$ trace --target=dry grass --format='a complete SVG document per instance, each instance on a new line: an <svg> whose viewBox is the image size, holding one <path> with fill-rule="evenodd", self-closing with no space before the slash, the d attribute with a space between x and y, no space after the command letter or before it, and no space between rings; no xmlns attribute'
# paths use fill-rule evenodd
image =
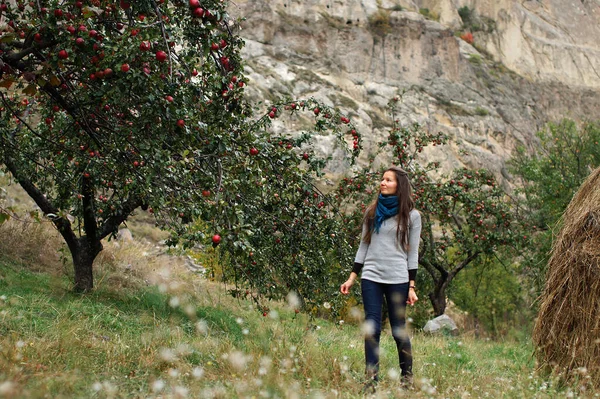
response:
<svg viewBox="0 0 600 399"><path fill-rule="evenodd" d="M28 264L32 270L49 273L58 274L62 272L61 254L57 249L63 247L62 236L52 227L50 222L39 222L29 216L21 216L17 218L13 218L0 225L0 253L24 263Z"/></svg>
<svg viewBox="0 0 600 399"><path fill-rule="evenodd" d="M573 198L563 216L563 226L554 244L548 266L547 284L541 298L541 305L533 336L534 341L538 349L538 356L542 364L571 380L589 381L592 386L600 387L600 168L597 168L585 181Z"/></svg>

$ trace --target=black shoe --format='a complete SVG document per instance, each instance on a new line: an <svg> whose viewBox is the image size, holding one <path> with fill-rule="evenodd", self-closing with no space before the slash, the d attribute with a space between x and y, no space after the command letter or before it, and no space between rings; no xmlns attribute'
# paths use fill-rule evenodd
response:
<svg viewBox="0 0 600 399"><path fill-rule="evenodd" d="M370 379L363 384L362 393L364 395L372 395L376 393L376 389L377 381L373 379Z"/></svg>
<svg viewBox="0 0 600 399"><path fill-rule="evenodd" d="M403 375L401 378L401 385L402 389L411 390L413 389L413 378L412 374L410 375Z"/></svg>

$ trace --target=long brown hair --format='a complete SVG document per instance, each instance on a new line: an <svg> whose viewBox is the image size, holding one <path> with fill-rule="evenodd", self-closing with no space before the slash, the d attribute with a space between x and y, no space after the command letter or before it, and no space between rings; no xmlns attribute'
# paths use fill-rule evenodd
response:
<svg viewBox="0 0 600 399"><path fill-rule="evenodd" d="M394 193L398 198L397 231L397 240L403 249L407 252L408 248L410 213L414 208L414 201L412 197L412 187L408 177L408 173L404 170L395 166L393 166L384 171L384 173L390 171L394 173L397 183L396 192ZM367 228L367 232L363 240L367 243L371 243L371 238L374 228L374 221L380 192L380 188L373 202L368 206L363 219L363 223Z"/></svg>

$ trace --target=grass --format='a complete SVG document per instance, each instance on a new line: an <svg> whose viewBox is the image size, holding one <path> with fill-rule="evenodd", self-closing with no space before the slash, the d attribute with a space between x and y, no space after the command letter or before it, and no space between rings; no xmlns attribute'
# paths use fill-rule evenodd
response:
<svg viewBox="0 0 600 399"><path fill-rule="evenodd" d="M0 397L106 398L185 397L245 398L258 397L306 397L345 398L360 397L363 368L363 354L360 325L350 320L343 323L310 318L293 312L283 303L272 304L273 312L264 318L249 301L231 298L223 286L177 270L158 285L140 285L126 289L104 286L85 296L71 294L67 278L31 271L26 264L2 256L0 265ZM429 336L413 331L413 348L415 355L415 390L409 395L419 398L461 398L465 397L518 398L526 397L549 398L578 392L572 387L562 387L537 375L529 339L503 342L451 336ZM381 358L382 380L376 397L395 397L402 395L399 381L396 350L388 330L382 335Z"/></svg>
<svg viewBox="0 0 600 399"><path fill-rule="evenodd" d="M134 242L108 243L95 264L96 289L86 296L71 293L70 261L55 254L61 242L56 232L46 224L11 220L0 226L0 290L0 398L360 398L364 367L361 327L358 320L322 320L295 313L284 303L269 303L270 313L265 318L251 301L231 298L226 287L189 272L180 257L154 253L153 233L134 235ZM388 328L383 332L381 344L381 375L377 398L411 397L418 398L524 398L597 397L596 392L582 391L577 385L563 386L556 379L537 374L532 345L527 332L515 339L502 341L476 339L470 336L431 336L412 330L415 382L414 391L404 393L400 384L396 350Z"/></svg>

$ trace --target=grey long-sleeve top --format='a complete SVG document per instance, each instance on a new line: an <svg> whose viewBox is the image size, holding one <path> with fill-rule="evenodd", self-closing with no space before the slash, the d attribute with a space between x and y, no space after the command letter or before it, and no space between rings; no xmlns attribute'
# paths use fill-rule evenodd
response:
<svg viewBox="0 0 600 399"><path fill-rule="evenodd" d="M362 239L355 258L355 264L363 264L361 278L376 282L390 284L400 284L409 282L409 270L416 270L418 266L418 253L421 229L421 216L419 212L413 209L410 213L409 236L409 247L407 252L400 246L396 238L397 228L397 217L392 217L387 219L382 223L379 233L373 232L371 238L371 243L367 244ZM367 233L367 227L363 225L362 238Z"/></svg>

